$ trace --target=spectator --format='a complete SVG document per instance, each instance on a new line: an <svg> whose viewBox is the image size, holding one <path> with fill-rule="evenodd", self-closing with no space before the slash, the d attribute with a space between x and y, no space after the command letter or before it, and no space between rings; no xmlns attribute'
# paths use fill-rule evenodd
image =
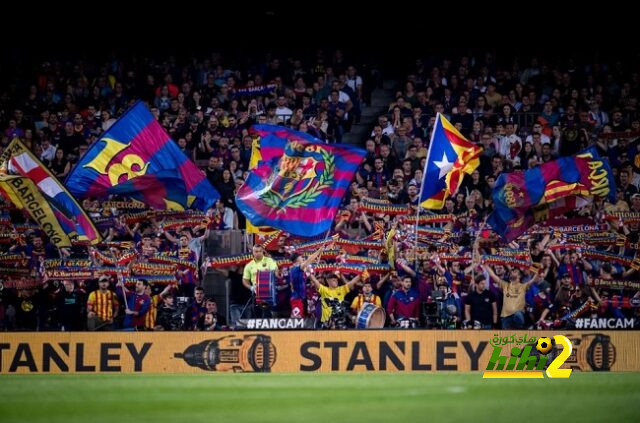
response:
<svg viewBox="0 0 640 423"><path fill-rule="evenodd" d="M492 329L497 323L498 312L497 303L494 294L486 288L484 277L480 275L476 278L475 285L467 296L464 310L465 314L465 324L475 326L475 322L479 323L481 329Z"/></svg>

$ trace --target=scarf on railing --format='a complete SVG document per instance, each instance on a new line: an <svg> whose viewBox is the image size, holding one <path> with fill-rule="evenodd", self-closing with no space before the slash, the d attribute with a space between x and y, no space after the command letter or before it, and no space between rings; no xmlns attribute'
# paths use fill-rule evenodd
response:
<svg viewBox="0 0 640 423"><path fill-rule="evenodd" d="M582 250L585 246L581 244L566 244L560 243L562 244L557 244L547 247L549 248L553 251L562 250L574 250L579 251L577 250Z"/></svg>
<svg viewBox="0 0 640 423"><path fill-rule="evenodd" d="M32 278L26 278L24 277L19 279L12 279L6 280L2 282L3 287L7 289L14 289L18 290L23 289L35 289L41 286L42 282L36 279Z"/></svg>
<svg viewBox="0 0 640 423"><path fill-rule="evenodd" d="M199 210L183 210L179 211L175 210L160 210L156 211L151 211L152 217L159 219L175 220L194 219L202 219L206 217L206 215L203 211Z"/></svg>
<svg viewBox="0 0 640 423"><path fill-rule="evenodd" d="M100 261L105 265L113 265L117 264L117 260L115 257L109 256L105 254L98 250L93 250L91 253L94 258L95 259Z"/></svg>
<svg viewBox="0 0 640 423"><path fill-rule="evenodd" d="M197 269L197 264L192 261L175 257L175 252L174 255L170 255L159 253L153 256L148 258L148 261L152 263L159 263L171 265L176 265L178 269L182 270L187 269L192 270L194 273Z"/></svg>
<svg viewBox="0 0 640 423"><path fill-rule="evenodd" d="M132 274L139 275L174 275L177 269L177 264L149 263L142 263L138 262L131 265L130 269Z"/></svg>
<svg viewBox="0 0 640 423"><path fill-rule="evenodd" d="M109 200L101 202L100 207L102 209L110 209L114 208L119 210L130 209L145 209L148 207L143 203L137 200L125 201L113 201ZM87 209L88 211L91 209Z"/></svg>
<svg viewBox="0 0 640 423"><path fill-rule="evenodd" d="M161 225L164 230L175 230L185 226L189 227L208 226L211 221L209 217L202 218L194 217L196 218L191 218L180 220L173 220L165 222Z"/></svg>
<svg viewBox="0 0 640 423"><path fill-rule="evenodd" d="M573 320L589 311L592 307L593 302L591 298L589 298L579 307L575 310L571 311L560 318L561 321L572 320Z"/></svg>
<svg viewBox="0 0 640 423"><path fill-rule="evenodd" d="M627 267L630 267L636 270L640 270L640 259L636 259L633 257L627 256L623 256L607 252L594 250L584 250L582 253L584 257L595 259L603 261L612 261L620 264Z"/></svg>
<svg viewBox="0 0 640 423"><path fill-rule="evenodd" d="M529 231L530 234L546 234L551 232L554 233L566 234L583 233L588 233L600 231L607 230L607 225L589 224L577 224L573 225L569 224L568 225L550 226L541 226L532 231Z"/></svg>
<svg viewBox="0 0 640 423"><path fill-rule="evenodd" d="M0 255L0 265L13 265L19 267L27 267L29 259L23 255L17 254L8 254L6 255Z"/></svg>
<svg viewBox="0 0 640 423"><path fill-rule="evenodd" d="M135 275L131 276L125 278L125 285L130 286L134 285L140 280L146 280L149 284L168 285L176 282L175 276L167 275L147 275L141 276Z"/></svg>
<svg viewBox="0 0 640 423"><path fill-rule="evenodd" d="M101 247L112 248L116 248L120 249L127 250L134 248L135 244L133 241L112 241L106 242L104 241L97 245Z"/></svg>
<svg viewBox="0 0 640 423"><path fill-rule="evenodd" d="M380 242L360 240L351 240L345 239L339 238L341 239L337 239L336 244L347 248L352 250L359 249L375 249L379 250L384 248L384 245Z"/></svg>
<svg viewBox="0 0 640 423"><path fill-rule="evenodd" d="M116 263L117 265L122 266L126 265L135 260L138 258L138 254L139 253L134 250L130 250L132 251L127 251L122 254L118 259Z"/></svg>
<svg viewBox="0 0 640 423"><path fill-rule="evenodd" d="M345 251L339 250L325 250L327 251L323 251L320 255L320 259L323 260L335 260L340 256L346 253L343 252Z"/></svg>
<svg viewBox="0 0 640 423"><path fill-rule="evenodd" d="M598 288L617 289L636 290L640 290L640 281L614 280L608 280L599 278L595 278L591 280L590 286Z"/></svg>
<svg viewBox="0 0 640 423"><path fill-rule="evenodd" d="M379 264L379 260L378 258L362 256L350 255L342 255L337 257L336 261L340 263L351 264Z"/></svg>
<svg viewBox="0 0 640 423"><path fill-rule="evenodd" d="M79 280L94 279L94 269L86 267L69 267L65 266L63 267L45 268L43 276L44 280Z"/></svg>
<svg viewBox="0 0 640 423"><path fill-rule="evenodd" d="M610 221L617 221L622 220L625 224L636 223L640 223L640 212L611 212L604 215L605 220Z"/></svg>
<svg viewBox="0 0 640 423"><path fill-rule="evenodd" d="M421 227L417 227L417 233L419 238L426 237L433 237L437 238L446 236L451 234L451 232L442 228Z"/></svg>
<svg viewBox="0 0 640 423"><path fill-rule="evenodd" d="M499 248L494 254L498 256L510 257L515 258L521 260L526 260L530 261L531 259L530 253L527 251L509 248Z"/></svg>
<svg viewBox="0 0 640 423"><path fill-rule="evenodd" d="M591 233L585 233L570 235L565 237L566 241L570 243L578 243L594 245L613 245L620 246L624 245L626 238L622 235L616 233L606 232L593 232Z"/></svg>
<svg viewBox="0 0 640 423"><path fill-rule="evenodd" d="M395 215L406 215L412 212L411 208L406 205L393 204L387 201L368 198L363 198L360 202L358 209L360 211L372 213L376 214Z"/></svg>
<svg viewBox="0 0 640 423"><path fill-rule="evenodd" d="M472 261L472 257L467 255L463 256L451 254L438 254L440 261L445 262L458 262L463 263L470 262Z"/></svg>
<svg viewBox="0 0 640 423"><path fill-rule="evenodd" d="M526 260L520 260L515 258L509 257L486 255L482 255L481 258L482 263L494 265L498 264L506 266L511 266L519 268L526 270L537 271L538 267L530 261Z"/></svg>
<svg viewBox="0 0 640 423"><path fill-rule="evenodd" d="M77 268L88 267L94 263L89 259L46 259L44 263L45 268L64 267L79 267Z"/></svg>
<svg viewBox="0 0 640 423"><path fill-rule="evenodd" d="M131 225L133 224L147 221L153 218L153 215L151 211L141 211L143 212L132 213L128 213L124 215L124 220L126 224Z"/></svg>
<svg viewBox="0 0 640 423"><path fill-rule="evenodd" d="M359 274L366 270L370 274L380 274L389 272L391 269L389 265L364 265L366 266L358 265L354 265L334 263L332 264L320 264L312 267L315 273L326 272L331 272L338 271L345 274L352 273Z"/></svg>
<svg viewBox="0 0 640 423"><path fill-rule="evenodd" d="M633 297L617 296L613 296L610 298L606 298L602 299L599 305L604 308L610 307L617 308L623 308L627 309L640 307L640 299Z"/></svg>
<svg viewBox="0 0 640 423"><path fill-rule="evenodd" d="M30 230L36 231L39 230L39 226L35 224L30 223L26 223L24 224L14 224L13 226L16 231L20 233Z"/></svg>
<svg viewBox="0 0 640 423"><path fill-rule="evenodd" d="M437 223L447 223L452 221L456 219L456 216L452 214L443 214L441 215L436 214L432 215L423 215L418 217L417 221L418 225L421 225ZM416 220L415 216L401 216L401 223L406 224L416 224Z"/></svg>
<svg viewBox="0 0 640 423"><path fill-rule="evenodd" d="M213 257L209 259L209 267L214 268L224 268L234 266L241 266L246 264L250 262L253 258L253 254L239 254L235 255L231 255L225 256Z"/></svg>
<svg viewBox="0 0 640 423"><path fill-rule="evenodd" d="M0 275L4 276L11 275L27 275L30 273L30 269L26 268L14 268L0 267Z"/></svg>
<svg viewBox="0 0 640 423"><path fill-rule="evenodd" d="M324 245L332 241L332 239L322 239L320 240L316 240L303 243L299 244L296 246L289 246L294 249L292 250L298 253L313 250L317 250L323 248Z"/></svg>

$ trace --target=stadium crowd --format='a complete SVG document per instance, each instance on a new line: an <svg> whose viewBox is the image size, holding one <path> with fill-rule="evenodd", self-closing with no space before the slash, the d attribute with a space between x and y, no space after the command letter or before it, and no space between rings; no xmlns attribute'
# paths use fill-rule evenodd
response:
<svg viewBox="0 0 640 423"><path fill-rule="evenodd" d="M181 62L174 58L97 63L45 61L33 76L0 92L0 152L17 137L61 179L128 107L142 99L186 156L199 165L222 198L207 213L148 211L143 204L124 198L84 199L82 204L105 237L100 245L57 249L34 223L5 200L0 219L0 328L6 330L221 330L234 328L239 317L316 317L321 328L353 328L358 314L369 302L386 310L388 328L528 328L571 327L576 317L640 318L640 281L637 256L640 219L640 118L637 105L640 88L639 73L623 62L554 62L536 58L506 61L490 54L444 58L422 57L401 78L387 112L380 115L362 140L367 153L337 214L331 237L314 249L299 248L308 241L284 234L255 243L251 257L223 266L212 265L218 258L205 254L210 231L245 230L247 221L235 206L235 193L248 176L252 142L249 128L254 124L282 125L314 136L328 143L340 143L371 102L371 92L380 86L380 76L371 66L352 62L341 51L319 52L311 59L269 57L251 66L233 66L218 54ZM591 147L609 160L616 178L616 204L600 198L579 200L570 214L533 227L511 244L502 242L485 222L492 209L492 190L500 173L523 171ZM443 211L424 212L420 231L416 231L416 213L430 137L437 113L443 114L472 142L483 147L479 167L463 181L458 194L446 200ZM207 272L222 272L231 282L229 323L218 311L215 300L205 297L202 282ZM260 266L274 270L277 295L274 306L252 303ZM339 271L339 263L359 263L364 271ZM385 265L375 272L369 264ZM83 274L89 267L103 270Z"/></svg>

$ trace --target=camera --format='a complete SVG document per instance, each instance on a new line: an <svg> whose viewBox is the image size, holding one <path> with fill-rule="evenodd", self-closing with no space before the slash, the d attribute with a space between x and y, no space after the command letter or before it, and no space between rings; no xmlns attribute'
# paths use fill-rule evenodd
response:
<svg viewBox="0 0 640 423"><path fill-rule="evenodd" d="M347 329L348 311L348 307L346 303L342 301L336 299L328 298L323 299L327 305L331 308L331 316L327 324L327 328L334 329Z"/></svg>
<svg viewBox="0 0 640 423"><path fill-rule="evenodd" d="M167 330L183 330L185 323L185 314L189 306L190 301L189 297L176 297L175 304L171 309L167 309L159 308L158 312L158 324L162 326Z"/></svg>
<svg viewBox="0 0 640 423"><path fill-rule="evenodd" d="M440 290L431 292L432 302L423 303L423 315L427 328L448 329L452 329L457 327L459 308L456 299L453 294L444 292Z"/></svg>

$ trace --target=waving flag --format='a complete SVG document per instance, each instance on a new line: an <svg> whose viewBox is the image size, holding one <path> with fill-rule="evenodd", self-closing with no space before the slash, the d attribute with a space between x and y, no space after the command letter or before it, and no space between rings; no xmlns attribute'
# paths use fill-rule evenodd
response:
<svg viewBox="0 0 640 423"><path fill-rule="evenodd" d="M433 129L425 167L419 200L420 206L430 209L443 209L446 198L456 193L465 174L471 174L479 165L479 156L482 150L470 142L442 115L438 113L436 117L436 121Z"/></svg>
<svg viewBox="0 0 640 423"><path fill-rule="evenodd" d="M162 171L152 175L144 175L133 178L114 186L109 189L109 193L119 195L130 197L139 201L156 210L184 210L184 205L188 202L186 191L185 184L176 170Z"/></svg>
<svg viewBox="0 0 640 423"><path fill-rule="evenodd" d="M67 177L66 184L73 194L81 198L92 197L102 197L112 194L128 195L158 209L190 206L205 210L215 204L220 195L193 162L188 159L156 120L143 103L138 102L122 116L118 120L87 152ZM177 179L182 180L181 184L173 185Z"/></svg>
<svg viewBox="0 0 640 423"><path fill-rule="evenodd" d="M612 173L608 161L602 159L594 149L588 149L575 156L561 158L523 172L516 172L500 175L493 190L494 211L489 218L489 222L493 228L507 240L511 240L523 233L532 222L541 222L552 216L549 211L554 211L553 216L571 210L571 204L579 204L574 201L565 201L561 204L555 204L560 200L576 197L604 197L615 203L615 187Z"/></svg>
<svg viewBox="0 0 640 423"><path fill-rule="evenodd" d="M257 125L252 128L252 133L260 137L261 160L251 173L236 195L236 204L251 223L257 226L270 226L301 236L313 237L330 228L341 201L352 180L356 170L365 156L364 150L344 145L329 145L307 134L272 125Z"/></svg>
<svg viewBox="0 0 640 423"><path fill-rule="evenodd" d="M26 211L30 216L40 227L46 234L52 243L58 248L71 247L71 239L77 236L75 229L76 226L74 222L47 201L45 197L32 180L28 178L16 175L0 175L0 195L15 205L18 209Z"/></svg>
<svg viewBox="0 0 640 423"><path fill-rule="evenodd" d="M252 170L257 167L262 158L260 150L260 137L254 133L252 143L252 150L250 159L249 164L249 170ZM255 234L259 237L264 237L269 235L276 231L276 229L269 227L260 227L254 226L250 221L246 221L246 232Z"/></svg>
<svg viewBox="0 0 640 423"><path fill-rule="evenodd" d="M67 229L78 235L74 240L94 244L99 243L102 239L91 220L65 187L18 139L14 139L9 145L0 159L3 163L7 163L8 172L18 174L33 181L44 196L45 200L49 202L52 208L56 210L61 224L66 217L67 225L73 225Z"/></svg>
<svg viewBox="0 0 640 423"><path fill-rule="evenodd" d="M487 222L499 236L509 242L519 237L535 224L540 224L557 217L562 216L569 212L592 204L592 198L584 198L579 196L571 195L562 198L551 203L547 203L536 206L524 212L524 214L513 214L508 221L503 220L503 214L493 212L489 217Z"/></svg>

